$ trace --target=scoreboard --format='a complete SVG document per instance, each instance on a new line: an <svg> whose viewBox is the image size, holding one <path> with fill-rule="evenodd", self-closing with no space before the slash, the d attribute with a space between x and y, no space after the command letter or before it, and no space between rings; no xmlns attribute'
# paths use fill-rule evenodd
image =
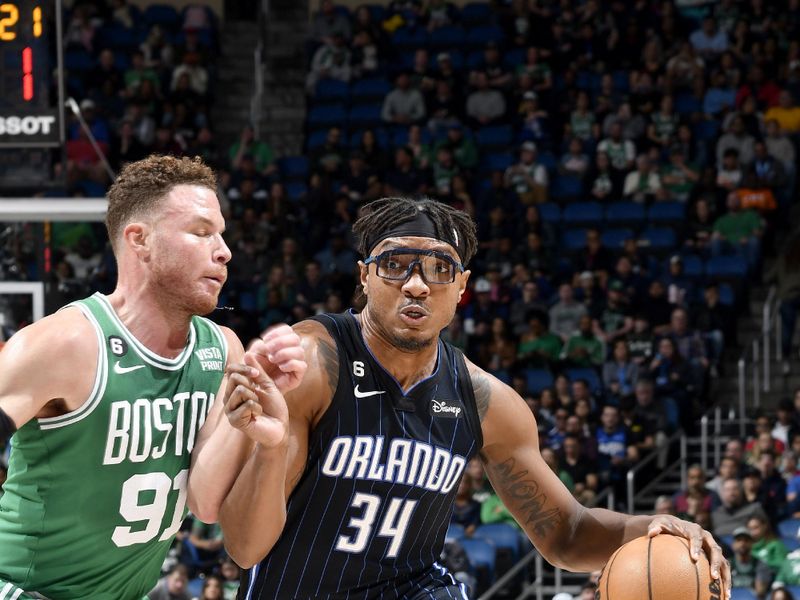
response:
<svg viewBox="0 0 800 600"><path fill-rule="evenodd" d="M56 148L63 145L63 76L59 67L62 62L61 33L61 0L0 0L0 148Z"/></svg>

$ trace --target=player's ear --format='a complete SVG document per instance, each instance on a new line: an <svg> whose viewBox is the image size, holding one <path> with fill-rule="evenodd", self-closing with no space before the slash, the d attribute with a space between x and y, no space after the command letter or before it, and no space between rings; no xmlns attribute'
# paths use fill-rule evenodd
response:
<svg viewBox="0 0 800 600"><path fill-rule="evenodd" d="M458 292L458 300L460 301L466 289L467 283L469 278L471 274L471 270L465 270L464 272L457 275L456 281L459 287Z"/></svg>
<svg viewBox="0 0 800 600"><path fill-rule="evenodd" d="M145 222L132 222L125 226L122 235L125 245L129 248L136 254L143 257L149 255L150 251L150 228Z"/></svg>
<svg viewBox="0 0 800 600"><path fill-rule="evenodd" d="M368 293L367 279L368 273L368 266L363 261L359 260L358 262L360 282L362 286L363 292L366 296Z"/></svg>

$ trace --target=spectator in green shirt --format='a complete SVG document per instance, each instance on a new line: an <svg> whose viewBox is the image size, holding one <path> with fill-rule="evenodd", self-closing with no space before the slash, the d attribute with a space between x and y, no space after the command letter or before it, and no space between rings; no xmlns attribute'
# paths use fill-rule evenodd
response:
<svg viewBox="0 0 800 600"><path fill-rule="evenodd" d="M562 342L560 337L550 332L547 327L547 317L539 311L533 310L528 317L528 331L522 335L517 350L517 358L528 366L550 366L558 360L562 347Z"/></svg>
<svg viewBox="0 0 800 600"><path fill-rule="evenodd" d="M747 520L747 526L753 539L752 553L755 558L763 562L774 572L778 572L785 561L788 551L783 541L776 536L767 518L756 515Z"/></svg>
<svg viewBox="0 0 800 600"><path fill-rule="evenodd" d="M602 364L605 354L604 344L593 332L593 326L591 317L587 314L580 318L578 331L569 338L562 352L562 357L575 366L584 367L598 366Z"/></svg>
<svg viewBox="0 0 800 600"><path fill-rule="evenodd" d="M711 244L712 256L718 256L732 252L746 259L748 266L751 270L758 264L760 256L760 241L763 231L763 221L757 212L751 209L742 210L740 200L736 192L732 190L727 197L728 213L718 218L714 223Z"/></svg>
<svg viewBox="0 0 800 600"><path fill-rule="evenodd" d="M669 162L661 168L661 178L662 184L666 191L669 199L683 202L687 202L692 191L696 184L700 179L700 172L696 165L686 162L683 147L679 145L675 145L670 149L669 158Z"/></svg>
<svg viewBox="0 0 800 600"><path fill-rule="evenodd" d="M232 169L236 170L240 168L242 160L245 155L250 155L254 158L257 170L264 175L268 175L277 171L277 167L274 162L275 158L273 149L265 142L255 139L254 129L251 125L247 125L242 131L239 141L235 142L229 149L229 157Z"/></svg>
<svg viewBox="0 0 800 600"><path fill-rule="evenodd" d="M785 560L781 566L775 578L774 586L791 586L800 585L800 548L788 554Z"/></svg>
<svg viewBox="0 0 800 600"><path fill-rule="evenodd" d="M125 91L126 95L131 96L136 94L143 80L150 80L156 89L160 89L161 83L158 75L155 70L146 66L143 51L137 50L132 53L131 60L131 66L124 74Z"/></svg>

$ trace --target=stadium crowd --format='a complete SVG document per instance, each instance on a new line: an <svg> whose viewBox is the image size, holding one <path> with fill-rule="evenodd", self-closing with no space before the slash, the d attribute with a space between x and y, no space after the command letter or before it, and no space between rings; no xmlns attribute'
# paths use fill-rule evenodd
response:
<svg viewBox="0 0 800 600"><path fill-rule="evenodd" d="M322 0L310 23L306 153L282 158L247 125L230 149L217 148L209 108L214 100L218 26L211 10L193 5L182 13L151 7L142 12L123 0L74 2L66 23L68 87L113 168L153 152L200 156L217 170L233 256L217 319L248 341L273 324L361 306L351 228L361 205L384 195L429 195L469 212L478 224L480 251L471 268L471 285L443 337L519 392L537 417L543 456L579 500L588 504L607 486L622 486L627 469L681 427L688 430L709 404L709 389L721 372L723 352L736 344L735 318L747 304L748 282L771 280L761 267L787 229L796 200L797 146L800 130L800 11L796 0L694 2L513 0L455 6L442 0L402 0L350 10ZM772 587L800 585L800 542L781 523L800 515L800 392L771 414L757 415L754 435L745 442L730 441L716 473L690 468L688 487L657 503L656 510L679 514L709 527L729 548L736 583L766 598ZM93 291L113 288L116 267L102 230L90 225L54 225L52 280L59 305ZM198 573L220 573L205 580L202 598L233 597L238 568L224 558L219 528L187 523L173 558L177 563L151 598L175 598ZM462 480L452 521L468 537L480 526L513 522L475 462ZM110 180L80 126L70 126L64 170L70 195L102 196ZM800 306L800 241L783 254L777 272L784 327L784 356L790 356L794 318ZM37 277L31 245L21 233L6 247L8 271L21 278ZM594 598L590 583L579 598ZM5 323L0 340L15 328ZM792 597L775 589L771 598Z"/></svg>

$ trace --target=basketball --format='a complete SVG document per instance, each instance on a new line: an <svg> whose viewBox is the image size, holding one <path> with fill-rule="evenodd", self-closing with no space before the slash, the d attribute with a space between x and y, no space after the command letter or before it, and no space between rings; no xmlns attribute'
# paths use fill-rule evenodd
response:
<svg viewBox="0 0 800 600"><path fill-rule="evenodd" d="M703 554L695 563L690 556L688 540L671 535L663 534L651 538L644 536L633 540L624 545L613 554L604 568L598 584L597 600L720 600L720 587L718 582L711 579L709 562Z"/></svg>

